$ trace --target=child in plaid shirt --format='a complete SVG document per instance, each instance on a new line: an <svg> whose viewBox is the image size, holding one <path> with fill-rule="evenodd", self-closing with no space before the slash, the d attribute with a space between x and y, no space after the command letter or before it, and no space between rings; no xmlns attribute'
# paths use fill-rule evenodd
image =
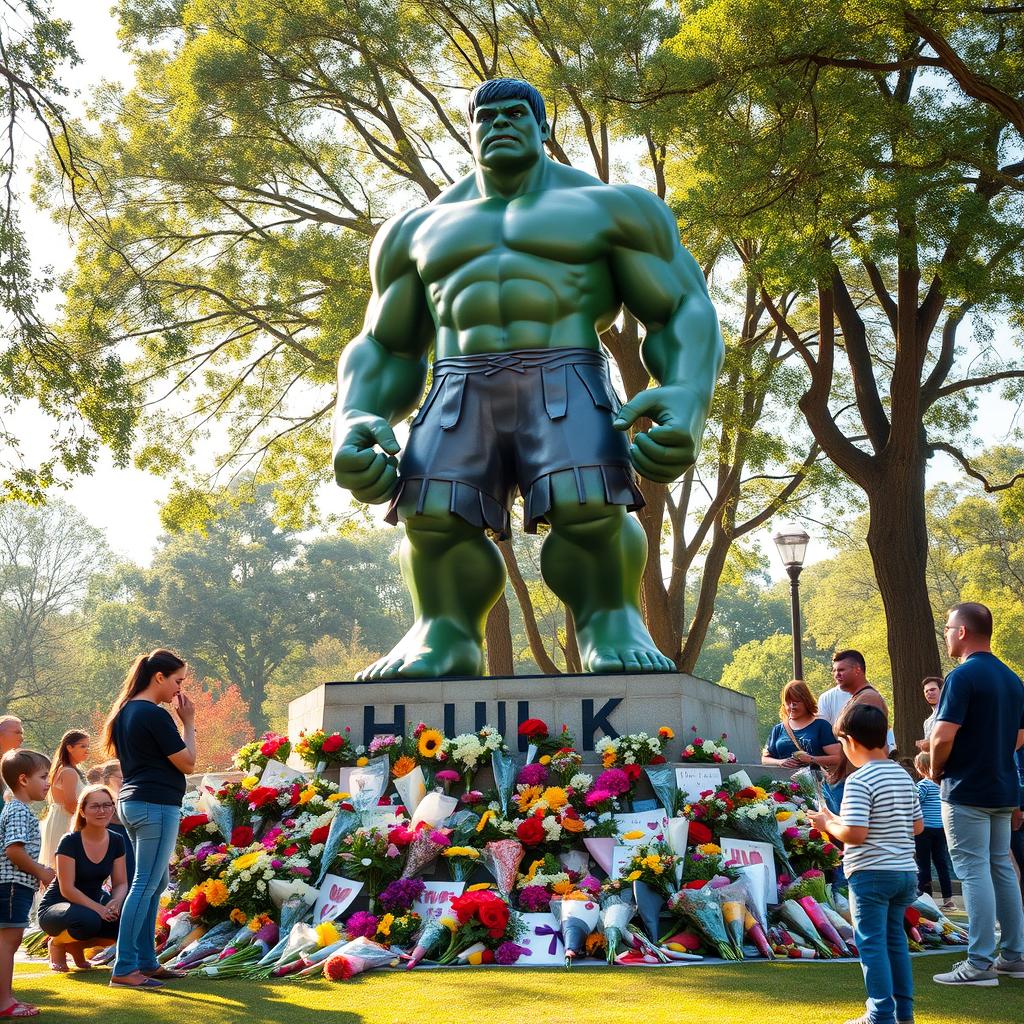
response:
<svg viewBox="0 0 1024 1024"><path fill-rule="evenodd" d="M8 751L0 762L0 772L12 794L0 814L0 924L0 1017L28 1017L40 1014L37 1007L17 1001L12 994L14 957L27 927L35 890L41 885L47 885L54 879L54 871L38 862L41 843L41 833L38 820L27 803L44 799L49 788L48 775L50 764L48 757L34 751L19 749Z"/></svg>

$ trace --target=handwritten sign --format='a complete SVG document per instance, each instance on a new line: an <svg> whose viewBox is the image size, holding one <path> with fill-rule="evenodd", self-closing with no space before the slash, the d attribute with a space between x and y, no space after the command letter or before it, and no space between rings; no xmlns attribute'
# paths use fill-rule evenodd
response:
<svg viewBox="0 0 1024 1024"><path fill-rule="evenodd" d="M324 877L313 911L313 923L318 924L337 919L353 901L363 888L363 882L350 880L337 875L328 873Z"/></svg>
<svg viewBox="0 0 1024 1024"><path fill-rule="evenodd" d="M612 851L612 857L611 868L609 872L609 878L613 880L621 878L625 876L627 872L628 866L636 852L635 845L616 845Z"/></svg>
<svg viewBox="0 0 1024 1024"><path fill-rule="evenodd" d="M520 915L524 928L523 935L515 941L527 950L519 962L519 966L564 966L565 952L561 937L559 923L552 913L525 913Z"/></svg>
<svg viewBox="0 0 1024 1024"><path fill-rule="evenodd" d="M663 841L668 827L668 818L664 810L659 807L654 810L628 813L621 813L613 815L618 829L618 842L631 845L638 845L648 843L656 840ZM631 839L622 838L627 834L640 831L642 836Z"/></svg>
<svg viewBox="0 0 1024 1024"><path fill-rule="evenodd" d="M699 799L701 793L710 790L716 790L721 787L722 781L721 768L704 765L686 765L676 767L676 776L677 786L686 801L693 801Z"/></svg>
<svg viewBox="0 0 1024 1024"><path fill-rule="evenodd" d="M362 827L385 831L395 826L401 820L395 809L388 807L373 807L360 813L360 820Z"/></svg>
<svg viewBox="0 0 1024 1024"><path fill-rule="evenodd" d="M259 785L263 787L280 788L296 781L306 782L306 777L304 773L274 759L269 759L260 778Z"/></svg>
<svg viewBox="0 0 1024 1024"><path fill-rule="evenodd" d="M777 903L777 879L773 849L771 844L742 839L722 838L721 843L725 865L738 868L752 864L761 864L765 866L768 875L767 900L771 905Z"/></svg>
<svg viewBox="0 0 1024 1024"><path fill-rule="evenodd" d="M413 903L412 910L425 920L429 918L436 919L449 915L451 902L463 893L466 883L462 882L436 881L426 881L424 885L424 892Z"/></svg>

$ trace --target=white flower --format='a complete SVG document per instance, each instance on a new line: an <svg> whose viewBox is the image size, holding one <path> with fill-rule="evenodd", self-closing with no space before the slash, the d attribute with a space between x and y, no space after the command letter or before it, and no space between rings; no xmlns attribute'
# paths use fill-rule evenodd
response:
<svg viewBox="0 0 1024 1024"><path fill-rule="evenodd" d="M262 893L266 891L267 887L266 883L263 881L258 881L256 885L256 890Z"/></svg>
<svg viewBox="0 0 1024 1024"><path fill-rule="evenodd" d="M268 869L263 872L263 879L269 881L274 877L274 873L272 869Z"/></svg>
<svg viewBox="0 0 1024 1024"><path fill-rule="evenodd" d="M216 833L219 831L218 826L213 822L211 821L206 823L205 827L205 831L210 834Z"/></svg>
<svg viewBox="0 0 1024 1024"><path fill-rule="evenodd" d="M574 775L569 781L569 786L577 792L585 792L589 790L593 783L593 777L585 773L581 772Z"/></svg>
<svg viewBox="0 0 1024 1024"><path fill-rule="evenodd" d="M362 858L360 862L362 866L369 866L373 863L371 858Z"/></svg>
<svg viewBox="0 0 1024 1024"><path fill-rule="evenodd" d="M309 846L309 853L311 857L318 857L322 854L324 847L324 843L319 843Z"/></svg>
<svg viewBox="0 0 1024 1024"><path fill-rule="evenodd" d="M561 826L556 818L550 816L542 819L542 824L547 840L554 840L560 838L562 830Z"/></svg>
<svg viewBox="0 0 1024 1024"><path fill-rule="evenodd" d="M250 881L252 876L250 870L245 870L240 873L240 877L242 881L246 882Z"/></svg>

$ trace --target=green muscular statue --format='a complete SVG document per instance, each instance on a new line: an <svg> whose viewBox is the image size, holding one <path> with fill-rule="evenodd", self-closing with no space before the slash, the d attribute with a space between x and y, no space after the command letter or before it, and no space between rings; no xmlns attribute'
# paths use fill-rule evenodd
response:
<svg viewBox="0 0 1024 1024"><path fill-rule="evenodd" d="M337 483L363 502L391 502L387 520L406 525L401 560L417 620L399 644L357 678L473 676L483 673L482 638L486 616L504 588L504 561L484 530L507 536L511 501L522 492L527 531L551 524L541 552L544 580L573 612L584 667L590 672L671 671L675 666L654 644L640 616L639 585L647 555L645 534L628 512L644 505L632 472L669 484L695 462L724 348L700 268L680 243L675 219L660 199L639 187L610 185L547 158L543 148L549 132L543 99L533 87L519 80L499 79L481 84L470 97L468 114L476 169L426 206L388 221L375 240L371 257L373 293L363 332L346 347L340 360L334 431L334 466ZM619 407L598 338L625 305L647 329L640 355L658 385ZM433 345L433 384L414 421L403 457L391 426L412 413L422 395ZM625 431L642 415L656 424L628 441Z"/></svg>

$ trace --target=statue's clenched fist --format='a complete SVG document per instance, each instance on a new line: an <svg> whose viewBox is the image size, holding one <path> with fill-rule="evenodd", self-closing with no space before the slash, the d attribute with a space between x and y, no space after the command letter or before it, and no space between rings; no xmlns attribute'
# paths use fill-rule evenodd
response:
<svg viewBox="0 0 1024 1024"><path fill-rule="evenodd" d="M351 410L340 416L335 426L335 446L333 462L336 480L340 486L351 491L353 497L360 501L375 504L390 500L398 486L397 457L400 447L390 424L383 417Z"/></svg>

